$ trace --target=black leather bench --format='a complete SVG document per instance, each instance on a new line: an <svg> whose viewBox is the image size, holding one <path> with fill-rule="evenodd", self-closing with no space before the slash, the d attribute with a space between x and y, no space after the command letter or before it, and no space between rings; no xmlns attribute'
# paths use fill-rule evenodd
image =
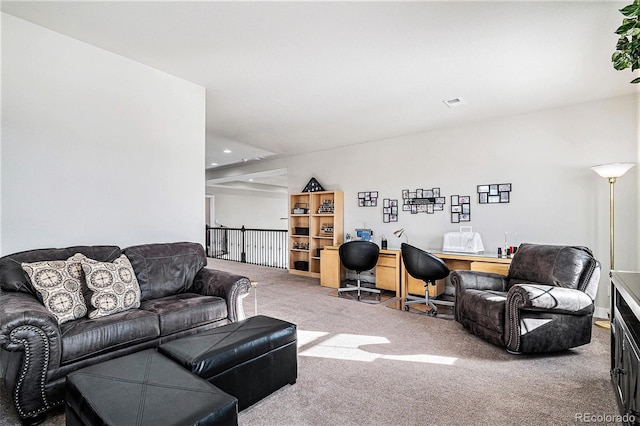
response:
<svg viewBox="0 0 640 426"><path fill-rule="evenodd" d="M287 384L294 384L297 379L297 332L295 324L265 316L255 316L247 319L166 343L159 346L159 351L190 371L238 399L238 409L242 410L274 392Z"/></svg>
<svg viewBox="0 0 640 426"><path fill-rule="evenodd" d="M154 350L150 349L84 368L68 374L65 388L66 410L66 425L120 425L124 426L137 425L237 425L237 400L206 381L192 374Z"/></svg>

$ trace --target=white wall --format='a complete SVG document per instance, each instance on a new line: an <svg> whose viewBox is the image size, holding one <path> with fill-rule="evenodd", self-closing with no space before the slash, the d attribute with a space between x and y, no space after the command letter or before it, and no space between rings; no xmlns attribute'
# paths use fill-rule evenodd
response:
<svg viewBox="0 0 640 426"><path fill-rule="evenodd" d="M2 74L1 241L0 253L4 254L33 248L82 244L116 244L124 247L132 244L186 240L204 243L204 182L205 92L203 88L141 64L2 13Z"/></svg>
<svg viewBox="0 0 640 426"><path fill-rule="evenodd" d="M288 207L288 194L251 192L248 196L246 191L239 193L231 193L210 188L208 192L215 192L215 210L216 226L222 225L226 227L237 228L244 226L247 228L270 229L287 229Z"/></svg>
<svg viewBox="0 0 640 426"><path fill-rule="evenodd" d="M458 230L459 225L470 225L481 234L487 252L495 252L504 242L504 232L517 233L508 240L513 246L523 242L584 245L591 248L604 266L596 306L606 309L609 262L608 182L589 169L593 165L612 162L638 162L638 113L640 96L626 96L591 103L492 120L462 127L440 130L305 155L287 159L289 190L297 193L313 175L328 190L343 190L345 195L345 233L360 227L373 228L376 242L384 233L391 247L398 247L401 241L392 235L394 230L405 227L410 243L426 248L441 248L443 233ZM616 269L639 270L638 187L638 166L616 183ZM377 208L357 207L358 191L378 191L381 198L402 199L401 190L440 187L447 203L444 211L431 215L400 212L398 223L382 223L382 202ZM476 185L512 182L511 202L507 204L478 205ZM471 223L450 223L450 195L471 195Z"/></svg>

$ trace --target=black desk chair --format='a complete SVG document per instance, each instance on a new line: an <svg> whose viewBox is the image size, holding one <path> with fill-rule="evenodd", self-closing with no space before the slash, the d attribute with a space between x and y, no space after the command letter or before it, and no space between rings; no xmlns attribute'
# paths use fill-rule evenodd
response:
<svg viewBox="0 0 640 426"><path fill-rule="evenodd" d="M365 292L377 294L379 299L381 291L374 288L362 287L360 276L361 272L373 269L377 263L379 255L379 247L374 243L366 241L353 241L342 244L339 248L339 254L341 262L346 269L354 270L357 274L357 284L354 286L350 285L344 288L338 288L338 296L345 292L357 291L357 300L361 300L361 292Z"/></svg>
<svg viewBox="0 0 640 426"><path fill-rule="evenodd" d="M435 284L436 280L445 278L449 275L450 271L446 264L439 258L429 253L418 248L402 242L401 249L403 262L408 273L413 277L425 281L425 297L418 297L407 293L404 303L405 309L408 311L411 304L425 303L431 310L426 311L429 316L436 316L438 311L436 304L450 306L454 306L453 302L429 298L429 284Z"/></svg>

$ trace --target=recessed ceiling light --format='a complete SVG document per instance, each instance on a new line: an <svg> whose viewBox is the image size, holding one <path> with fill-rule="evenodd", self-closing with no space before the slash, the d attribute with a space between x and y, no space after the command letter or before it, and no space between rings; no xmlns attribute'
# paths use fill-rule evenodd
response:
<svg viewBox="0 0 640 426"><path fill-rule="evenodd" d="M247 181L252 182L255 180L252 178L251 178Z"/></svg>
<svg viewBox="0 0 640 426"><path fill-rule="evenodd" d="M248 159L246 158L242 158L243 163L244 162L248 162Z"/></svg>
<svg viewBox="0 0 640 426"><path fill-rule="evenodd" d="M452 108L458 107L466 104L466 103L463 98L457 97L459 98L455 98L448 100L444 100L443 102L447 107Z"/></svg>
<svg viewBox="0 0 640 426"><path fill-rule="evenodd" d="M210 163L211 166L218 166L218 163L214 162Z"/></svg>
<svg viewBox="0 0 640 426"><path fill-rule="evenodd" d="M224 153L228 154L232 152L230 149L224 149L223 152Z"/></svg>

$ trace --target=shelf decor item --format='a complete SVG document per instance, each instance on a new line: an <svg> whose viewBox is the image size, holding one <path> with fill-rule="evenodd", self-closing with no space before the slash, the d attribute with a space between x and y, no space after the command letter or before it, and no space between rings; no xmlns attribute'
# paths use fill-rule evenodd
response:
<svg viewBox="0 0 640 426"><path fill-rule="evenodd" d="M616 50L612 55L613 68L619 71L630 68L632 72L640 68L640 0L634 0L633 3L619 10L624 17L621 26L614 32L620 36L616 45ZM634 85L640 83L640 76L630 81Z"/></svg>
<svg viewBox="0 0 640 426"><path fill-rule="evenodd" d="M316 177L312 177L308 183L306 185L302 192L317 192L324 191L324 189L315 178Z"/></svg>

